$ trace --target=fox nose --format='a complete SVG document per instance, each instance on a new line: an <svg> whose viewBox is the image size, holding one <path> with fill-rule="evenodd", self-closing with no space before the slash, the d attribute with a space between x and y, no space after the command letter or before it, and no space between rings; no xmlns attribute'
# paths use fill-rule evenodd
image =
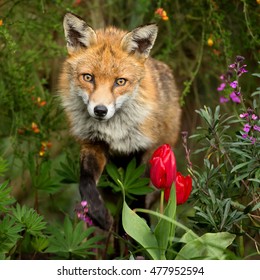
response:
<svg viewBox="0 0 260 280"><path fill-rule="evenodd" d="M94 114L98 117L105 117L108 111L107 107L103 105L98 105L94 107Z"/></svg>

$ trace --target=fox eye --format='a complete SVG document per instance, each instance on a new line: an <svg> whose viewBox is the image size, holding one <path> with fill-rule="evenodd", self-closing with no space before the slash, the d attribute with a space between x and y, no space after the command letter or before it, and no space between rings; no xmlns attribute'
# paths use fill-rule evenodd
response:
<svg viewBox="0 0 260 280"><path fill-rule="evenodd" d="M82 77L84 81L89 82L93 82L94 78L94 76L88 73L84 74L82 74Z"/></svg>
<svg viewBox="0 0 260 280"><path fill-rule="evenodd" d="M115 84L118 86L124 86L126 84L127 80L124 78L119 78L115 80Z"/></svg>

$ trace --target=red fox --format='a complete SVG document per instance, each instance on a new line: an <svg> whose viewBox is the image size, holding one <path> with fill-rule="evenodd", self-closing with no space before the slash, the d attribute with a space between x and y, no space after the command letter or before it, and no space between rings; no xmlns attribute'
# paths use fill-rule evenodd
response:
<svg viewBox="0 0 260 280"><path fill-rule="evenodd" d="M63 106L68 117L72 133L80 142L82 146L81 153L80 181L79 188L82 200L87 200L89 207L89 214L96 225L108 230L113 222L96 186L98 181L109 158L116 155L131 155L137 153L142 154L142 162L146 164L155 149L162 144L166 143L175 146L179 132L181 112L179 104L179 94L170 68L165 64L149 57L150 52L157 36L158 28L156 24L150 24L138 27L130 32L111 27L94 31L83 19L71 13L67 13L64 18L64 29L68 53L68 57L64 63L59 82L59 92L61 96Z"/></svg>

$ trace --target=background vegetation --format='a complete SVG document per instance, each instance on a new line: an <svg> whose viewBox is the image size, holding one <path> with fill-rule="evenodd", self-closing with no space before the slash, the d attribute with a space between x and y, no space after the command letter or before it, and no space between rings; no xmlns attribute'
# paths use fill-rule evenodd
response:
<svg viewBox="0 0 260 280"><path fill-rule="evenodd" d="M239 133L242 125L238 115L251 107L259 118L259 77L250 75L259 71L260 43L260 28L259 23L260 1L250 0L215 1L211 0L164 1L78 0L48 0L44 1L2 0L0 4L0 188L0 258L124 258L128 258L129 241L117 236L121 241L120 249L106 243L104 234L90 228L82 233L84 222L78 221L74 211L75 204L80 200L77 188L79 146L70 136L56 89L60 66L66 55L65 41L63 36L62 21L65 12L69 11L79 15L95 28L113 25L128 30L144 23L157 22L160 30L152 55L170 65L174 72L180 89L183 112L182 130L193 136L183 149L182 136L175 152L180 170L193 175L193 192L188 205L178 207L178 216L181 221L198 233L228 231L237 235L230 249L229 258L258 258L260 245L259 234L260 134L255 133L256 143L244 142ZM217 88L220 83L219 76L227 71L227 66L234 62L236 55L244 55L248 70L239 81L246 104L226 103L219 106L219 95ZM167 20L154 12L160 7L167 12ZM185 164L187 154L192 162L192 167Z"/></svg>

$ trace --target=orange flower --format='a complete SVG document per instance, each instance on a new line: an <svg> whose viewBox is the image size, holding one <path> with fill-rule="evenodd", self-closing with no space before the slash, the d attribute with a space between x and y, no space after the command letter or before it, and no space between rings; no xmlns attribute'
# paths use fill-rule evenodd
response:
<svg viewBox="0 0 260 280"><path fill-rule="evenodd" d="M40 130L38 126L35 122L32 122L32 123L31 127L34 133L38 134L40 131Z"/></svg>
<svg viewBox="0 0 260 280"><path fill-rule="evenodd" d="M162 19L166 21L167 20L169 19L167 15L166 11L163 10L162 15L161 14Z"/></svg>
<svg viewBox="0 0 260 280"><path fill-rule="evenodd" d="M47 149L51 148L52 147L52 143L50 141L46 142L44 141L42 142L41 143L41 147L39 152L39 156L42 156L40 157L44 156L45 153Z"/></svg>
<svg viewBox="0 0 260 280"><path fill-rule="evenodd" d="M47 102L44 100L42 101L40 97L37 97L37 99L35 103L36 103L38 107L42 107L46 105ZM35 97L32 97L33 102L35 99Z"/></svg>
<svg viewBox="0 0 260 280"><path fill-rule="evenodd" d="M51 148L52 147L52 143L49 141L47 142L43 141L42 143L41 141L42 147L47 148Z"/></svg>
<svg viewBox="0 0 260 280"><path fill-rule="evenodd" d="M38 103L39 107L41 107L45 106L47 102L45 101L40 101L42 102Z"/></svg>
<svg viewBox="0 0 260 280"><path fill-rule="evenodd" d="M1 18L0 20L0 26L4 25L3 24L3 20Z"/></svg>
<svg viewBox="0 0 260 280"><path fill-rule="evenodd" d="M167 15L167 12L162 8L157 8L157 11L156 9L155 14L160 16L162 20L166 20L165 21L169 19Z"/></svg>

